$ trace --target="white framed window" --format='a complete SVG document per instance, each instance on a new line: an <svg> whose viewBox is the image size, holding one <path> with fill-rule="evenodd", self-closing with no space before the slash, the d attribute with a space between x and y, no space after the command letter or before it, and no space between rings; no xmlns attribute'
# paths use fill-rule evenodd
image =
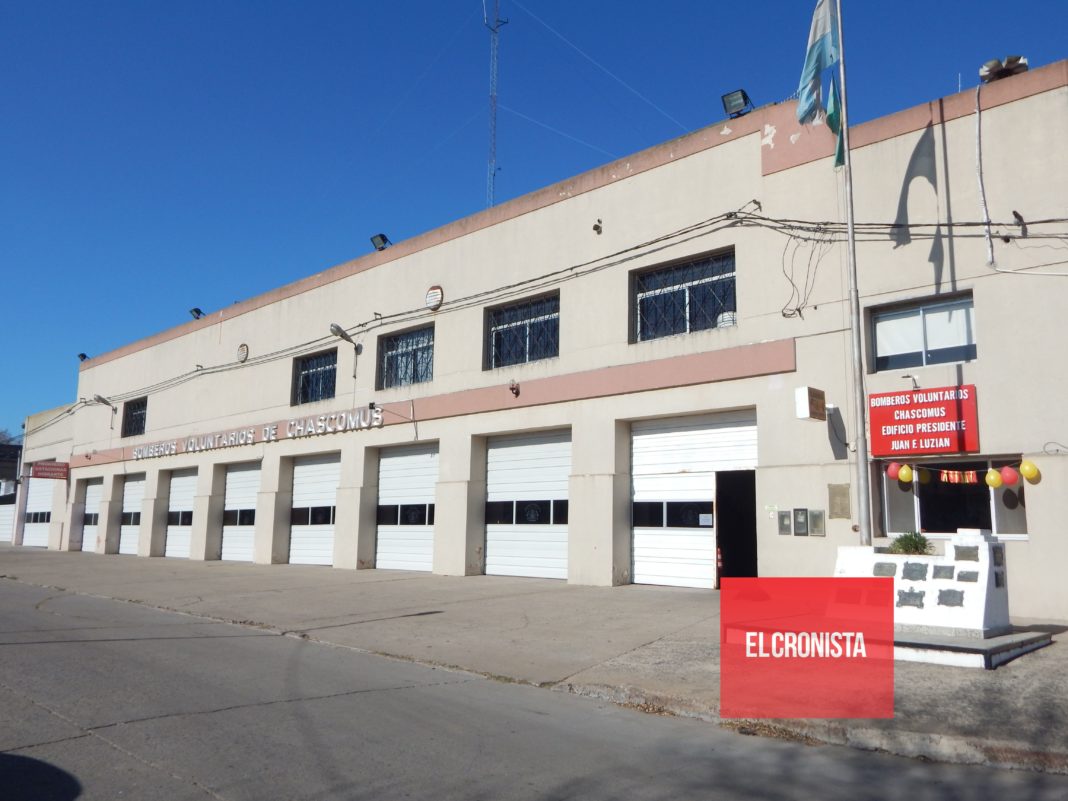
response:
<svg viewBox="0 0 1068 801"><path fill-rule="evenodd" d="M907 532L920 532L932 538L947 538L962 528L986 529L1002 538L1027 539L1025 480L1021 477L1014 486L1003 485L995 490L985 483L985 475L991 467L998 469L1009 464L1018 465L1020 460L962 460L913 464L913 481L907 484L889 478L884 471L882 477L884 529L890 537Z"/></svg>
<svg viewBox="0 0 1068 801"><path fill-rule="evenodd" d="M430 381L433 376L434 326L422 328L384 337L379 340L379 389L408 385Z"/></svg>
<svg viewBox="0 0 1068 801"><path fill-rule="evenodd" d="M702 330L735 325L737 313L734 251L632 274L632 323L634 341L641 341Z"/></svg>
<svg viewBox="0 0 1068 801"><path fill-rule="evenodd" d="M555 294L487 310L486 317L485 370L559 356L559 294Z"/></svg>
<svg viewBox="0 0 1068 801"><path fill-rule="evenodd" d="M974 311L972 297L944 301L937 301L908 307L872 312L875 371L880 371L939 364L971 361L976 358L976 345Z"/></svg>

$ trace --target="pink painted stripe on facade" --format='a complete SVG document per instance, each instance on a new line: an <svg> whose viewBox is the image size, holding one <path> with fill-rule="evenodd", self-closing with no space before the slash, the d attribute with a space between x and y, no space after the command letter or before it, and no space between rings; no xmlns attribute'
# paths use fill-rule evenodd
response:
<svg viewBox="0 0 1068 801"><path fill-rule="evenodd" d="M521 382L519 396L513 396L507 384L414 399L415 417L418 422L477 414L719 382L796 371L795 340L786 339L658 360L604 368ZM133 449L176 440L215 434L210 431L193 433L165 440L70 456L71 469L134 460ZM412 406L406 400L382 405L385 426L410 423ZM261 429L272 424L284 431L289 419L232 427ZM315 438L330 438L331 434L321 434ZM307 419L298 415L294 419Z"/></svg>

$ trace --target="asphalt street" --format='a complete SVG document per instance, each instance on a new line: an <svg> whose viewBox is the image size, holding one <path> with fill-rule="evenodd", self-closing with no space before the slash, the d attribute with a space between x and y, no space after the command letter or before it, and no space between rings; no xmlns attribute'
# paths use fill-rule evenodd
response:
<svg viewBox="0 0 1068 801"><path fill-rule="evenodd" d="M268 631L4 580L0 584L0 796L7 801L50 799L479 799L880 798L939 799L1068 798L1068 777L927 763L831 746L814 746L745 736L699 721L647 714L603 702L392 659Z"/></svg>

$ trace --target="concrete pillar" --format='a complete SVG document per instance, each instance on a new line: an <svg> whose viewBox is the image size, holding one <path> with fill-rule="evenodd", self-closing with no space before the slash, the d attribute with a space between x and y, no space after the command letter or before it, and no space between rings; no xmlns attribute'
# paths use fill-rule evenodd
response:
<svg viewBox="0 0 1068 801"><path fill-rule="evenodd" d="M434 573L448 575L476 575L484 573L485 562L486 439L462 433L443 435L439 442L439 475L436 487L433 568Z"/></svg>
<svg viewBox="0 0 1068 801"><path fill-rule="evenodd" d="M97 553L108 554L118 554L119 545L125 476L121 474L105 477L102 490L102 499L99 512Z"/></svg>
<svg viewBox="0 0 1068 801"><path fill-rule="evenodd" d="M23 540L28 494L29 484L29 479L31 468L29 464L23 464L17 492L15 521L12 539L12 544L18 546L22 546Z"/></svg>
<svg viewBox="0 0 1068 801"><path fill-rule="evenodd" d="M145 486L145 493L142 504L138 548L138 556L149 557L164 556L171 471L154 470L146 471Z"/></svg>
<svg viewBox="0 0 1068 801"><path fill-rule="evenodd" d="M68 524L67 529L69 533L64 550L83 550L85 503L86 488L88 480L74 480L74 488L70 495L70 502L67 507L66 512Z"/></svg>
<svg viewBox="0 0 1068 801"><path fill-rule="evenodd" d="M376 523L379 452L377 448L368 448L356 443L348 443L341 453L340 480L336 498L333 565L338 568L355 569L373 568L375 564L376 544Z"/></svg>
<svg viewBox="0 0 1068 801"><path fill-rule="evenodd" d="M196 492L194 499L194 505L190 547L190 560L219 560L221 555L223 515L225 496L226 465L222 464L200 465L198 470Z"/></svg>
<svg viewBox="0 0 1068 801"><path fill-rule="evenodd" d="M293 458L280 456L275 450L269 449L264 454L261 464L261 484L257 499L253 561L257 564L279 564L288 562L289 550L290 516L292 505L293 471Z"/></svg>
<svg viewBox="0 0 1068 801"><path fill-rule="evenodd" d="M574 499L569 505L568 583L602 586L610 586L631 583L631 540L630 517L631 484L630 469L630 425L613 419L593 406L587 406L577 411L572 423L572 472L569 482L569 498Z"/></svg>

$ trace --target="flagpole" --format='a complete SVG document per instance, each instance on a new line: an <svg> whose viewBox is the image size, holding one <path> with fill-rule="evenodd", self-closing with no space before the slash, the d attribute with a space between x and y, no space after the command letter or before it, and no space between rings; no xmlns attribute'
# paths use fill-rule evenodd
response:
<svg viewBox="0 0 1068 801"><path fill-rule="evenodd" d="M841 0L836 0L839 47L839 79L841 91L841 132L844 150L844 167L850 314L852 349L853 410L854 438L857 468L858 521L861 546L870 546L872 542L870 474L868 457L867 412L864 377L862 323L856 264L856 250L847 100L846 71L841 6Z"/></svg>

